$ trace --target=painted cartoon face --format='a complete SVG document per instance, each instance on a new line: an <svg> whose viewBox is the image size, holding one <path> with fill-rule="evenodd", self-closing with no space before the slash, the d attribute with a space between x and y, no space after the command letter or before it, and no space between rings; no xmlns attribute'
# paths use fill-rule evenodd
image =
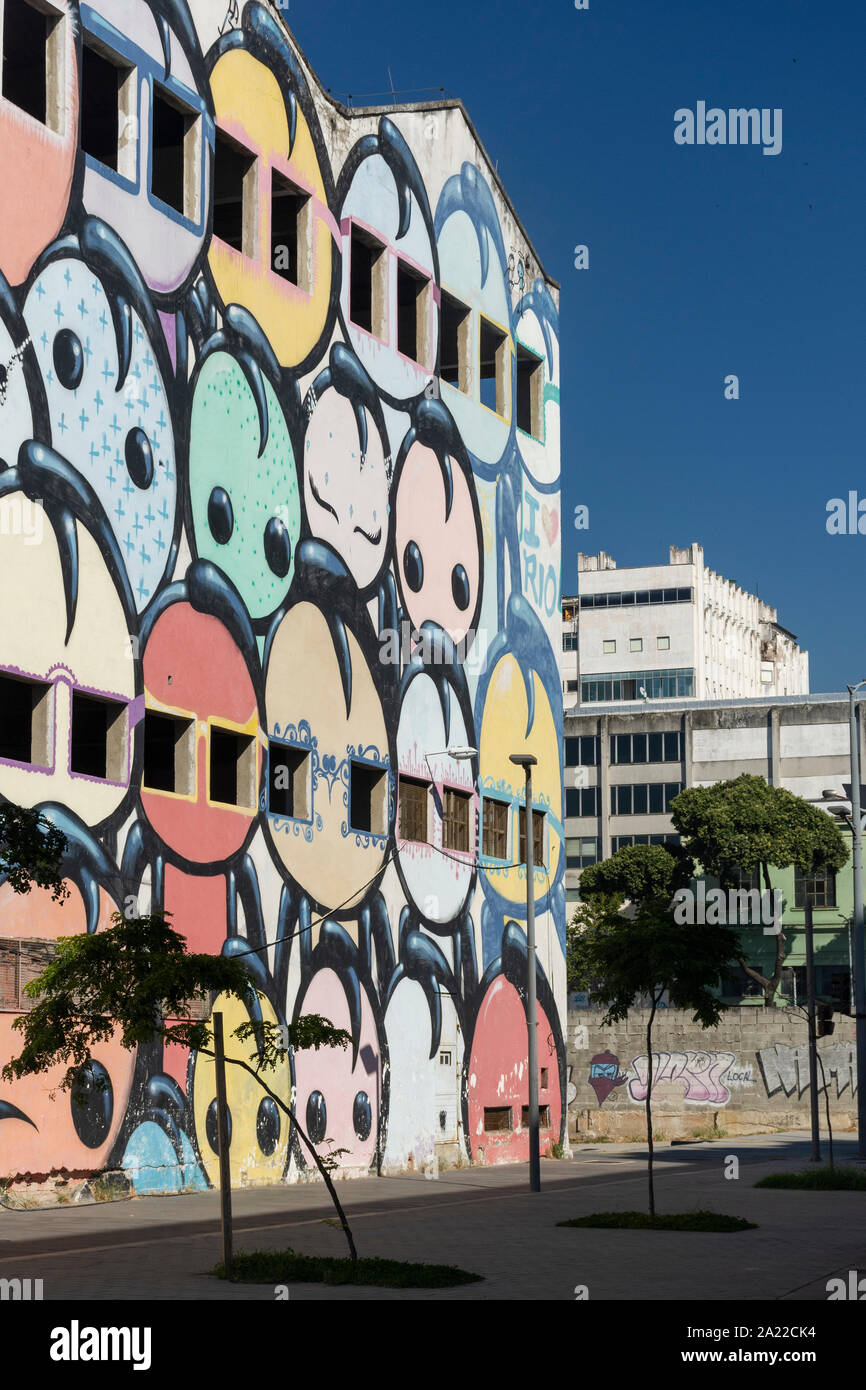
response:
<svg viewBox="0 0 866 1390"><path fill-rule="evenodd" d="M387 849L392 797L387 735L380 697L355 633L345 628L351 679L351 703L348 715L339 660L325 616L314 604L304 601L291 608L280 623L268 653L265 693L270 765L290 769L283 791L291 793L291 803L276 796L277 786L270 787L266 826L277 855L305 894L326 910L342 905L345 912L362 899L365 886L380 870Z"/></svg>
<svg viewBox="0 0 866 1390"><path fill-rule="evenodd" d="M495 471L502 461L511 435L514 370L514 349L504 244L496 207L489 186L473 165L464 164L460 173L446 181L438 203L435 222L442 290L469 312L460 385L441 381L442 400L454 417L474 467ZM468 218L475 235L469 235ZM482 379L482 362L487 364Z"/></svg>
<svg viewBox="0 0 866 1390"><path fill-rule="evenodd" d="M257 812L261 759L255 691L246 660L225 625L216 618L197 611L185 602L177 602L157 616L142 658L146 708L173 721L175 744L172 782L175 790L147 786L146 776L141 789L142 808L156 833L172 853L193 863L218 865L238 851L252 831Z"/></svg>
<svg viewBox="0 0 866 1390"><path fill-rule="evenodd" d="M368 589L378 577L385 562L389 520L389 462L385 458L381 436L369 411L364 411L367 432L366 449L362 449L356 416L349 400L330 389L319 398L309 420L304 446L304 503L312 535L325 541L340 555L361 591Z"/></svg>
<svg viewBox="0 0 866 1390"><path fill-rule="evenodd" d="M385 117L379 124L378 152L363 158L358 147L350 153L341 183L342 281L340 303L346 337L383 396L393 405L419 395L435 372L439 329L439 291L430 212L421 174L399 130Z"/></svg>
<svg viewBox="0 0 866 1390"><path fill-rule="evenodd" d="M4 192L0 204L0 269L12 285L23 283L43 248L57 235L65 217L72 187L79 122L79 96L75 46L75 31L78 7L67 0L58 0L51 8L61 16L49 35L47 60L51 63L54 89L43 95L34 81L22 96L29 106L27 110L0 92L0 186ZM32 196L34 188L39 188L39 197Z"/></svg>
<svg viewBox="0 0 866 1390"><path fill-rule="evenodd" d="M158 296L173 295L190 281L203 253L210 198L210 146L213 140L213 126L202 56L184 0L161 4L159 0L97 0L82 13L85 48L98 44L100 55L126 74L119 93L118 140L102 160L91 153L84 154L83 204L86 211L109 222L129 247L149 288ZM179 158L172 166L163 148L170 135L172 117L179 123L185 116L185 132L179 138Z"/></svg>
<svg viewBox="0 0 866 1390"><path fill-rule="evenodd" d="M25 346L26 333L23 322L2 294L0 285L0 457L8 466L17 463L19 447L24 440L34 437L34 412L28 388L28 377L33 378L27 364L33 365L32 348Z"/></svg>
<svg viewBox="0 0 866 1390"><path fill-rule="evenodd" d="M560 474L560 356L558 330L558 312L547 287L542 285L522 299L515 312L515 339L520 348L533 356L532 380L529 386L529 418L522 417L530 429L521 426L519 417L515 438L519 454L528 476L541 491L556 491Z"/></svg>
<svg viewBox="0 0 866 1390"><path fill-rule="evenodd" d="M456 1041L458 1036L456 1011L449 995L441 993L442 1025L439 1046L431 1055L431 1034L429 1009L421 984L405 975L390 995L385 1018L385 1033L389 1042L388 1060L390 1082L385 1166L405 1166L409 1154L419 1172L435 1153L437 1142L457 1143L463 1055L458 1056ZM440 1060L443 1052L450 1053L450 1063Z"/></svg>
<svg viewBox="0 0 866 1390"><path fill-rule="evenodd" d="M548 882L554 883L562 857L562 798L558 735L547 693L536 671L530 672L534 694L534 718L531 730L527 734L528 706L523 676L514 654L505 653L493 668L481 713L480 736L480 781L482 796L506 807L507 833L506 862L515 866L495 870L483 855L481 863L488 885L517 916L525 911L526 869L515 861L519 859L520 821L524 815L525 789L522 769L509 762L511 753L533 753L539 762L532 770L533 808L544 813L545 868L534 868L536 897L546 895Z"/></svg>
<svg viewBox="0 0 866 1390"><path fill-rule="evenodd" d="M226 1092L229 1117L229 1150L232 1186L273 1184L281 1179L287 1166L290 1134L290 1120L249 1073L230 1063L233 1057L255 1066L255 1045L253 1040L242 1041L234 1037L234 1028L251 1020L242 1002L230 996L220 996L213 1009L223 1013L226 1060ZM190 1057L189 1089L193 1104L196 1140L206 1173L216 1188L220 1187L215 1070L214 1058L196 1052ZM276 1069L262 1072L266 1085L288 1105L291 1097L291 1070L285 1059ZM276 1024L278 1020L271 1004L264 996L258 995L263 1021Z"/></svg>
<svg viewBox="0 0 866 1390"><path fill-rule="evenodd" d="M6 688L18 698L17 711L4 721L4 756L0 756L0 792L12 802L28 806L47 800L63 803L91 827L101 823L120 806L128 790L132 769L133 731L141 712L136 701L136 668L124 604L95 540L81 523L74 523L78 552L78 584L74 623L67 641L67 608L63 569L55 532L42 508L15 491L0 499L0 591L5 597L0 609L0 675L17 683ZM101 639L94 642L95 624Z"/></svg>
<svg viewBox="0 0 866 1390"><path fill-rule="evenodd" d="M222 302L246 306L261 326L282 366L302 370L326 331L330 317L333 268L338 229L327 200L331 177L316 118L298 67L276 23L261 5L246 5L241 29L230 31L209 58L216 125L216 178L220 179L220 153L229 143L247 153L255 168L255 179L245 181L243 196L244 233L240 249L229 243L216 220L208 254L211 273ZM283 206L292 214L283 243ZM292 142L288 108L292 108L295 125ZM293 231L297 234L296 251L292 257Z"/></svg>
<svg viewBox="0 0 866 1390"><path fill-rule="evenodd" d="M448 725L446 729L440 695L433 680L422 672L408 683L402 703L397 738L398 765L401 782L398 786L397 834L398 864L406 892L424 919L435 924L453 923L465 905L474 880L474 864L477 856L476 833L478 801L470 761L457 760L441 751L448 748L474 746L474 728L466 723L455 691L450 689ZM420 781L426 786L426 828L402 809L399 800L412 794ZM459 812L466 820L465 848L458 848L462 833L444 830L443 811L452 812L451 799L457 792ZM402 837L400 831L411 825L414 831L426 829L426 841Z"/></svg>
<svg viewBox="0 0 866 1390"><path fill-rule="evenodd" d="M480 519L472 481L454 459L448 458L451 495L448 499L448 482L434 450L416 440L398 467L394 492L396 569L401 601L413 626L418 629L426 621L432 621L449 633L455 644L463 642L474 628L481 597L481 532Z"/></svg>
<svg viewBox="0 0 866 1390"><path fill-rule="evenodd" d="M267 439L262 453L258 417L250 387L237 360L224 352L215 352L207 357L196 382L190 425L190 499L197 555L216 564L234 582L253 621L271 614L287 593L294 569L294 553L300 529L300 502L294 456L285 417L270 382L261 377L267 405Z"/></svg>
<svg viewBox="0 0 866 1390"><path fill-rule="evenodd" d="M372 1008L362 985L361 990L361 1025L354 1065L352 1046L303 1051L295 1053L296 1103L299 1120L322 1156L333 1147L348 1149L338 1160L341 1168L368 1169L375 1158L382 1090L382 1063ZM334 1026L351 1032L350 1014L343 985L334 970L326 968L317 971L302 1001L301 1013L317 1013L331 1020ZM308 1165L312 1162L302 1145L302 1153Z"/></svg>
<svg viewBox="0 0 866 1390"><path fill-rule="evenodd" d="M529 1134L525 1110L528 1106L527 1029L525 1009L516 988L501 974L491 984L479 1008L469 1062L468 1089L469 1135L474 1158L483 1149L487 1163L527 1161ZM538 1005L539 1106L541 1110L540 1151L546 1154L551 1143L559 1140L562 1114L558 1065L552 1030L544 1009ZM490 1111L511 1110L508 1129L495 1128ZM543 1107L547 1107L547 1123L544 1123Z"/></svg>
<svg viewBox="0 0 866 1390"><path fill-rule="evenodd" d="M131 334L129 368L123 381L109 293L97 275L77 256L63 255L43 266L28 293L23 311L45 384L53 444L89 482L101 503L121 549L137 609L141 611L155 594L172 556L176 506L176 464L172 422L158 353L132 303L129 308Z"/></svg>
<svg viewBox="0 0 866 1390"><path fill-rule="evenodd" d="M10 1176L9 1161L17 1174L44 1174L60 1169L97 1171L105 1165L126 1112L136 1054L121 1047L116 1033L111 1039L98 1043L93 1050L93 1074L109 1082L102 1091L92 1087L86 1106L75 1102L69 1093L58 1089L67 1065L58 1064L41 1074L11 1082L0 1081L0 1147L8 1159L3 1171ZM74 885L67 882L71 897L62 905L53 902L48 891L34 887L27 896L15 895L7 883L0 886L0 936L7 938L55 940L59 935L75 935L86 930L84 903ZM12 1029L15 1013L0 1013L0 1067L21 1052L23 1036ZM98 930L108 925L115 905L104 892L100 892Z"/></svg>

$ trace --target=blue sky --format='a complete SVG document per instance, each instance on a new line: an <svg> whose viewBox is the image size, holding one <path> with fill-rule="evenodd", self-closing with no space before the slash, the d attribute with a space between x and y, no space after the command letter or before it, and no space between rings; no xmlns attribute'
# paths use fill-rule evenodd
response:
<svg viewBox="0 0 866 1390"><path fill-rule="evenodd" d="M811 654L811 690L829 691L866 676L866 626L862 617L866 537L827 534L827 500L856 491L866 500L864 405L866 317L863 69L866 52L865 8L852 0L736 0L714 5L704 0L589 0L589 10L561 0L543 5L373 0L362 6L341 0L293 1L285 17L325 86L355 96L387 90L389 66L396 89L440 88L463 99L549 274L561 282L564 530L563 586L574 591L577 550L610 552L620 565L663 562L670 543L702 542L710 566L766 598ZM782 151L769 157L757 146L680 146L674 143L674 111L702 100L712 107L782 108ZM590 531L576 533L569 524L577 502L590 506ZM725 400L723 381L731 372L739 377L740 399ZM589 246L590 270L574 269L576 244Z"/></svg>

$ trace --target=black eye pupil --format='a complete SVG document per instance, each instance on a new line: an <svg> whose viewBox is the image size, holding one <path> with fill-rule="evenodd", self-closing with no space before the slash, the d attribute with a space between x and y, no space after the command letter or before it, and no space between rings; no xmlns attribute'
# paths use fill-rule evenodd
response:
<svg viewBox="0 0 866 1390"><path fill-rule="evenodd" d="M144 490L150 486L153 480L154 468L152 450L147 434L139 427L133 427L127 434L125 444L125 461L130 478L139 489Z"/></svg>
<svg viewBox="0 0 866 1390"><path fill-rule="evenodd" d="M311 1140L315 1145L323 1142L326 1136L327 1114L324 1097L320 1091L313 1091L308 1100L306 1110L306 1119L307 1131Z"/></svg>
<svg viewBox="0 0 866 1390"><path fill-rule="evenodd" d="M413 592L419 592L423 583L424 572L423 561L419 547L413 540L406 545L403 558L403 567L406 583Z"/></svg>
<svg viewBox="0 0 866 1390"><path fill-rule="evenodd" d="M264 554L269 567L277 577L283 578L288 574L291 562L291 550L288 531L282 520L273 516L266 525L264 536Z"/></svg>
<svg viewBox="0 0 866 1390"><path fill-rule="evenodd" d="M264 1097L258 1108L256 1126L257 1138L260 1150L266 1156L270 1156L276 1148L280 1135L281 1125L279 1112L275 1103L271 1097Z"/></svg>
<svg viewBox="0 0 866 1390"><path fill-rule="evenodd" d="M214 539L218 544L223 545L228 542L232 534L234 526L233 510L230 498L226 490L221 487L215 487L212 491L209 499L207 512L209 528Z"/></svg>
<svg viewBox="0 0 866 1390"><path fill-rule="evenodd" d="M451 581L452 593L456 605L462 612L468 608L470 600L470 588L468 576L462 564L458 564L453 568Z"/></svg>
<svg viewBox="0 0 866 1390"><path fill-rule="evenodd" d="M205 1124L206 1136L210 1147L214 1153L219 1153L218 1122L217 1102L215 1098L208 1107ZM231 1146L232 1126L231 1111L227 1105L226 1110L229 1148Z"/></svg>
<svg viewBox="0 0 866 1390"><path fill-rule="evenodd" d="M81 1142L89 1148L98 1148L109 1135L113 1114L113 1090L105 1067L97 1061L91 1061L79 1074L71 1099L71 1114L75 1130Z"/></svg>
<svg viewBox="0 0 866 1390"><path fill-rule="evenodd" d="M84 357L81 343L77 335L71 329L63 329L56 334L53 346L53 357L55 370L61 385L70 390L75 390L82 380L84 368Z"/></svg>
<svg viewBox="0 0 866 1390"><path fill-rule="evenodd" d="M355 1097L353 1109L353 1120L355 1132L359 1140L364 1141L369 1137L372 1127L372 1110L368 1095L363 1091L359 1091Z"/></svg>

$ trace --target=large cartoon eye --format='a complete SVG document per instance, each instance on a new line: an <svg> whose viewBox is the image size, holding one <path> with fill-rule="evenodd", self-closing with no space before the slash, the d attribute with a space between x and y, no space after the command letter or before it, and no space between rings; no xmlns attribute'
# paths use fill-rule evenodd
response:
<svg viewBox="0 0 866 1390"><path fill-rule="evenodd" d="M451 582L452 594L455 603L459 610L464 611L469 607L470 599L470 586L468 576L463 565L458 563L452 571Z"/></svg>
<svg viewBox="0 0 866 1390"><path fill-rule="evenodd" d="M147 435L143 429L137 426L127 432L125 444L125 459L128 472L133 483L142 490L149 488L153 480L154 466L151 445Z"/></svg>
<svg viewBox="0 0 866 1390"><path fill-rule="evenodd" d="M353 1121L355 1132L359 1140L364 1141L369 1137L372 1126L372 1111L367 1092L359 1091L356 1095L353 1107Z"/></svg>
<svg viewBox="0 0 866 1390"><path fill-rule="evenodd" d="M217 1102L215 1098L208 1108L206 1119L206 1134L209 1146L214 1153L219 1153ZM226 1106L228 1143L230 1148L232 1136L232 1121L230 1108Z"/></svg>
<svg viewBox="0 0 866 1390"><path fill-rule="evenodd" d="M322 1143L326 1135L327 1115L325 1101L321 1092L313 1091L309 1097L306 1109L306 1124L309 1137L314 1144Z"/></svg>
<svg viewBox="0 0 866 1390"><path fill-rule="evenodd" d="M83 376L84 360L82 345L77 335L71 329L63 329L56 334L53 345L53 355L54 367L60 384L70 390L74 390L79 386Z"/></svg>
<svg viewBox="0 0 866 1390"><path fill-rule="evenodd" d="M273 517L268 521L264 534L264 554L270 569L278 578L284 578L289 572L291 561L291 546L287 528L281 519Z"/></svg>
<svg viewBox="0 0 866 1390"><path fill-rule="evenodd" d="M419 592L423 584L424 570L423 561L419 547L413 540L406 545L403 558L403 568L407 585L415 592Z"/></svg>
<svg viewBox="0 0 866 1390"><path fill-rule="evenodd" d="M279 1139L281 1128L281 1122L278 1109L272 1098L264 1097L258 1108L256 1124L256 1131L259 1147L265 1156L270 1156L276 1148Z"/></svg>
<svg viewBox="0 0 866 1390"><path fill-rule="evenodd" d="M76 1089L82 1097L80 1102L73 1096L71 1100L71 1114L76 1133L83 1144L92 1149L98 1148L108 1136L113 1116L113 1091L106 1068L97 1061L93 1061L82 1069Z"/></svg>
<svg viewBox="0 0 866 1390"><path fill-rule="evenodd" d="M232 534L234 527L234 516L230 498L226 490L221 487L214 487L210 495L207 511L208 523L212 535L215 541L221 545L227 544Z"/></svg>

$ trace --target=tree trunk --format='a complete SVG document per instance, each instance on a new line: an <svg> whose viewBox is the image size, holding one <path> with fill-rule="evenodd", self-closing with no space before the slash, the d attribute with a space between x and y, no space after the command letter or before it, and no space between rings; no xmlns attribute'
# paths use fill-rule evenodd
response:
<svg viewBox="0 0 866 1390"><path fill-rule="evenodd" d="M327 1168L316 1151L315 1147L300 1125L296 1116L275 1092L271 1090L256 1071L247 1063L239 1059L227 1056L225 1060L229 1064L238 1066L250 1073L262 1088L292 1121L318 1169L326 1185L338 1216L349 1248L350 1258L355 1262L358 1258L351 1230ZM214 1053L202 1047L199 1051L204 1055L213 1057Z"/></svg>
<svg viewBox="0 0 866 1390"><path fill-rule="evenodd" d="M651 1219L655 1218L653 1159L654 1154L651 1100L653 1073L652 1026L660 993L657 997L654 993L652 1006L647 1024L646 1033L647 1057L648 1061L647 1076L647 1089L645 1103L647 1136L648 1144L648 1172L649 1212Z"/></svg>
<svg viewBox="0 0 866 1390"><path fill-rule="evenodd" d="M780 984L785 957L786 938L784 933L781 929L776 937L776 956L774 966L773 975L769 978L747 965L743 957L738 958L740 965L748 975L761 985L764 992L764 1002L766 1007L773 1007L776 994ZM766 890L769 894L772 891L767 862L762 862L761 867Z"/></svg>

